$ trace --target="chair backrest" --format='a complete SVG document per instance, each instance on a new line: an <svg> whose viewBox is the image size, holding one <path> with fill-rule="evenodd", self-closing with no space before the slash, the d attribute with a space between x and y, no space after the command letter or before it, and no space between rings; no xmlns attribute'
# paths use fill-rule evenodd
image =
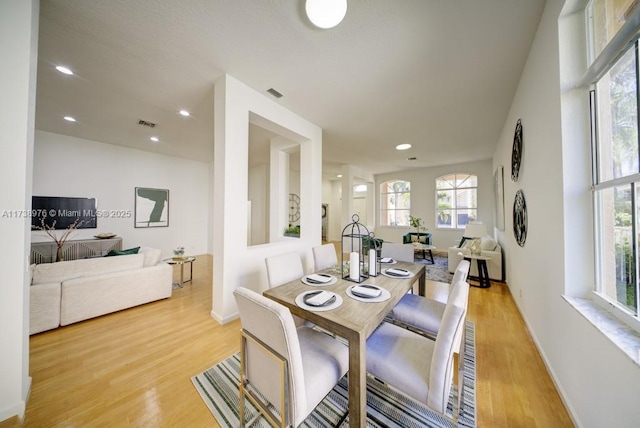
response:
<svg viewBox="0 0 640 428"><path fill-rule="evenodd" d="M462 259L459 263L456 268L452 279L451 284L461 281L466 282L468 276L470 265L470 261Z"/></svg>
<svg viewBox="0 0 640 428"><path fill-rule="evenodd" d="M383 257L389 257L394 259L398 261L414 262L414 248L412 244L401 244L395 243L383 242L382 246L381 255Z"/></svg>
<svg viewBox="0 0 640 428"><path fill-rule="evenodd" d="M334 244L330 243L319 246L313 247L312 250L314 259L315 269L320 271L329 267L338 265L337 253Z"/></svg>
<svg viewBox="0 0 640 428"><path fill-rule="evenodd" d="M307 398L299 339L294 321L289 309L282 305L244 287L239 287L234 292L240 315L243 330L248 332L285 359L288 363L288 398L293 422L298 419L296 415L301 412L306 413ZM281 408L281 389L282 385L281 372L276 361L268 355L255 343L248 341L245 355L246 379L272 404L277 408Z"/></svg>
<svg viewBox="0 0 640 428"><path fill-rule="evenodd" d="M427 405L434 410L444 415L449 397L453 375L453 366L454 354L456 350L455 343L455 339L459 333L464 327L466 315L466 310L461 307L448 304L445 309L442 320L435 343L431 362L428 385Z"/></svg>
<svg viewBox="0 0 640 428"><path fill-rule="evenodd" d="M270 288L275 287L302 277L304 275L304 271L301 258L299 254L295 252L282 254L268 257L265 260L269 285Z"/></svg>

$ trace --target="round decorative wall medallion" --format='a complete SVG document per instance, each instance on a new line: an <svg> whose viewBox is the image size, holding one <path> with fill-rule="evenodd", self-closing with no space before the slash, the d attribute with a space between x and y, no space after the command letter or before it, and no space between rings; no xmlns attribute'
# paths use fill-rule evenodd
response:
<svg viewBox="0 0 640 428"><path fill-rule="evenodd" d="M522 157L522 124L520 119L518 119L516 126L514 137L512 152L512 166L511 177L514 182L518 180Z"/></svg>
<svg viewBox="0 0 640 428"><path fill-rule="evenodd" d="M525 244L527 233L527 213L526 202L522 190L518 190L515 197L513 208L513 225L514 235L517 242L522 248Z"/></svg>
<svg viewBox="0 0 640 428"><path fill-rule="evenodd" d="M299 208L300 200L299 196L293 193L289 193L289 222L297 222L300 218L300 213Z"/></svg>

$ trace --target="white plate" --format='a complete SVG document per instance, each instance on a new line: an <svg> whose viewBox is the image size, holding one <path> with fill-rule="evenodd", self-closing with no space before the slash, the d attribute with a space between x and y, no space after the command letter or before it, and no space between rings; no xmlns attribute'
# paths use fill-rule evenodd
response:
<svg viewBox="0 0 640 428"><path fill-rule="evenodd" d="M383 265L392 265L397 264L397 261L395 259L391 259L391 262L384 262L380 261L380 264Z"/></svg>
<svg viewBox="0 0 640 428"><path fill-rule="evenodd" d="M329 305L325 306L313 306L309 305L304 302L304 298L307 294L316 292L319 290L311 290L302 293L297 296L295 300L296 305L307 310L312 311L326 311L334 309L340 306L343 302L343 298L339 295L335 293L328 291L330 293L334 294L336 298L335 302Z"/></svg>
<svg viewBox="0 0 640 428"><path fill-rule="evenodd" d="M410 274L406 276L404 276L389 274L386 271L389 269L382 269L381 271L382 275L392 278L399 279L403 279L412 278L416 275L415 274L411 272L407 272Z"/></svg>
<svg viewBox="0 0 640 428"><path fill-rule="evenodd" d="M331 278L331 280L325 283L319 283L311 282L307 280L307 276L306 275L301 278L302 282L307 285L312 286L316 286L321 287L331 285L336 283L337 282L337 278L333 275L329 275Z"/></svg>
<svg viewBox="0 0 640 428"><path fill-rule="evenodd" d="M370 284L358 284L361 285L366 285L373 286L380 289L381 293L379 296L371 298L365 298L354 295L351 291L352 288L358 285L351 286L346 289L346 294L353 299L358 301L375 303L376 302L382 302L387 300L391 297L389 291L381 287Z"/></svg>

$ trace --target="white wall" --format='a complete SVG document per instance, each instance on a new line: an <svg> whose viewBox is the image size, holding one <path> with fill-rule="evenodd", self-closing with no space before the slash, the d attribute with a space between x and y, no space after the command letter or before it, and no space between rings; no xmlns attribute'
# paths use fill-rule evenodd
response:
<svg viewBox="0 0 640 428"><path fill-rule="evenodd" d="M161 249L167 258L175 247L184 246L187 254L204 254L208 252L209 216L209 164L147 152L115 145L86 140L37 130L35 141L33 194L39 196L93 197L97 199L98 209L102 211L118 210L132 213L130 218L98 218L98 229L81 229L74 233L70 239L92 238L97 233L112 232L123 238L123 248L138 246L147 246ZM133 219L135 187L169 189L169 227L135 228ZM32 232L34 241L48 240L43 232Z"/></svg>
<svg viewBox="0 0 640 428"><path fill-rule="evenodd" d="M637 400L640 395L640 368L627 357L563 299L562 295L579 283L592 276L592 244L591 239L588 169L583 163L588 159L589 142L584 115L589 102L583 93L582 113L568 110L576 105L575 86L566 81L564 73L570 72L566 63L572 55L581 56L583 51L581 28L585 18L581 15L562 18L560 36L557 22L564 1L548 1L493 158L493 167L501 164L505 166L505 231L497 234L505 253L506 271L511 292L569 410L578 426L593 427L613 426L622 427L638 426L640 411ZM517 189L523 189L528 209L528 233L524 247L518 246L513 235L513 223L510 214ZM518 117L523 121L523 157L518 183L512 183L510 162L514 130ZM563 42L559 47L559 35Z"/></svg>
<svg viewBox="0 0 640 428"><path fill-rule="evenodd" d="M302 257L308 270L312 265L311 248L321 243L321 213L322 191L321 181L322 143L322 130L316 126L230 76L226 75L215 82L215 115L214 145L215 155L215 188L212 193L217 208L213 217L214 225L214 250L212 316L217 320L224 323L239 316L232 292L240 285L260 292L268 287L264 260L267 256L288 252L298 252ZM300 238L283 238L278 242L263 245L247 246L247 224L246 203L248 195L248 133L250 116L252 122L300 145L300 219L301 233ZM287 188L284 182L286 174L275 165L272 156L270 169L270 225L281 223L282 227L276 225L276 230L282 231L288 222L288 210L284 211L286 204L279 204L280 200L288 201L288 195L281 195L274 191Z"/></svg>
<svg viewBox="0 0 640 428"><path fill-rule="evenodd" d="M2 276L0 283L0 415L0 421L15 416L23 417L31 381L29 374L29 291L28 259L30 219L22 214L31 207L31 171L33 152L33 135L35 112L35 95L39 5L38 1L8 0L0 2L0 50L4 67L0 68L0 145L2 152L0 160L0 212L5 215L5 210L13 214L0 216L0 234L4 242L0 249L0 269Z"/></svg>
<svg viewBox="0 0 640 428"><path fill-rule="evenodd" d="M440 250L446 251L448 247L459 244L464 229L457 230L441 229L436 228L436 217L435 208L436 204L435 179L441 176L453 173L465 173L477 175L478 179L478 220L484 223L489 234L493 235L494 221L494 187L492 161L490 160L426 168L418 168L402 171L377 175L375 187L376 191L376 198L379 198L379 187L381 183L393 179L406 180L411 182L411 215L422 218L428 230L432 235L432 243ZM382 227L378 225L376 231L376 236L390 242L402 242L402 236L409 232L415 232L415 228ZM375 205L379 209L379 200ZM378 218L379 213L375 213Z"/></svg>

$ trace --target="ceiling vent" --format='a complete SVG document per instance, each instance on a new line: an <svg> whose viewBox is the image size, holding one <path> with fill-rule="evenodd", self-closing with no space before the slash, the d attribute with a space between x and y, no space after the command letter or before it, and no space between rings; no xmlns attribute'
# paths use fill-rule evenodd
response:
<svg viewBox="0 0 640 428"><path fill-rule="evenodd" d="M266 91L276 98L281 98L283 95L276 90L272 88L270 88Z"/></svg>
<svg viewBox="0 0 640 428"><path fill-rule="evenodd" d="M414 161L418 159L415 157L410 157L406 159L408 160L406 161Z"/></svg>
<svg viewBox="0 0 640 428"><path fill-rule="evenodd" d="M153 128L157 125L156 124L151 122L150 122L140 119L138 122L139 125L148 127Z"/></svg>

